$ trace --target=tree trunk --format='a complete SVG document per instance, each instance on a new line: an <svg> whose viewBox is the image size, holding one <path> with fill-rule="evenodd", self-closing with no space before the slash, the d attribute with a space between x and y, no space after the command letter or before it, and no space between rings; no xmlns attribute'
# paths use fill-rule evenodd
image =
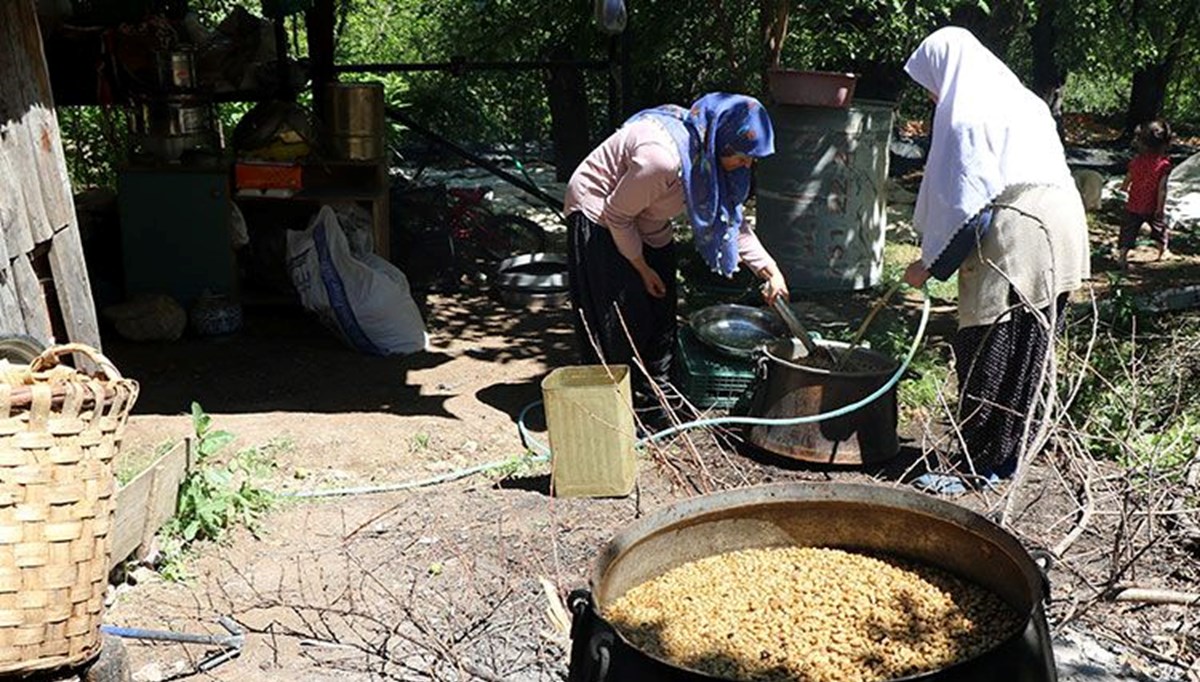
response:
<svg viewBox="0 0 1200 682"><path fill-rule="evenodd" d="M585 80L579 68L571 66L560 66L550 69L546 83L551 120L551 134L554 150L554 160L556 168L556 179L561 182L568 180L576 167L591 150L588 135L590 128L589 110ZM571 49L561 46L551 52L551 59L566 61L572 59Z"/></svg>
<svg viewBox="0 0 1200 682"><path fill-rule="evenodd" d="M1130 99L1125 119L1125 136L1129 137L1140 123L1157 118L1162 111L1165 100L1167 86L1181 55L1185 43L1189 42L1189 35L1194 29L1194 25L1200 10L1200 1L1193 0L1181 8L1175 18L1175 29L1165 42L1165 49L1158 61L1138 68L1133 75ZM1135 0L1131 20L1136 23L1142 7L1140 0Z"/></svg>
<svg viewBox="0 0 1200 682"><path fill-rule="evenodd" d="M759 6L760 18L760 26L764 47L764 58L761 87L763 92L767 92L768 83L767 78L768 71L779 67L783 45L787 35L788 25L790 14L790 0L760 0Z"/></svg>
<svg viewBox="0 0 1200 682"><path fill-rule="evenodd" d="M1169 62L1147 65L1137 70L1133 76L1130 100L1125 119L1125 135L1130 136L1137 125L1158 117L1165 101L1166 89L1173 63Z"/></svg>
<svg viewBox="0 0 1200 682"><path fill-rule="evenodd" d="M1062 118L1062 94L1067 74L1057 59L1056 51L1058 40L1058 33L1056 25L1058 6L1058 0L1040 0L1037 5L1037 18L1030 31L1032 54L1032 88L1047 104L1055 121L1061 138L1063 133Z"/></svg>
<svg viewBox="0 0 1200 682"><path fill-rule="evenodd" d="M732 32L727 29L729 23L723 0L712 0L714 25L714 32L723 37L723 44L726 54L727 65L730 70L731 75L735 76L739 70L738 52L734 42Z"/></svg>

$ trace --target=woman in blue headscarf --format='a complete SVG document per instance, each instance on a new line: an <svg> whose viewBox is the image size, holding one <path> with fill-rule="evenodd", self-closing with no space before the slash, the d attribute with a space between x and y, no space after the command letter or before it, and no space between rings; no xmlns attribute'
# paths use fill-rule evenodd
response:
<svg viewBox="0 0 1200 682"><path fill-rule="evenodd" d="M731 276L743 263L767 283L763 291L768 302L789 294L781 271L743 219L742 206L748 195L754 161L774 153L772 122L763 106L751 96L711 92L686 109L671 104L637 113L590 154L571 175L564 204L569 223L568 244L571 293L580 348L586 363L628 364L632 367L635 407L653 409L661 404L656 389L666 387L676 333L676 261L671 220L686 211L693 229L695 248L708 266L719 275ZM635 359L640 359L647 372L637 371ZM654 420L656 412L643 415Z"/></svg>

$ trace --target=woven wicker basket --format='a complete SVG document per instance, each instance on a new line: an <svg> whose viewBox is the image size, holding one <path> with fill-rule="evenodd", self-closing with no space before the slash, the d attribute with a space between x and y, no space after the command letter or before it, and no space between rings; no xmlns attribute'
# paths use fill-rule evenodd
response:
<svg viewBox="0 0 1200 682"><path fill-rule="evenodd" d="M51 669L82 664L98 653L116 494L112 464L130 411L138 393L137 382L122 378L112 363L87 345L69 344L49 349L27 366L0 365L0 431L0 674ZM59 364L60 357L73 352L89 357L100 369L94 377Z"/></svg>

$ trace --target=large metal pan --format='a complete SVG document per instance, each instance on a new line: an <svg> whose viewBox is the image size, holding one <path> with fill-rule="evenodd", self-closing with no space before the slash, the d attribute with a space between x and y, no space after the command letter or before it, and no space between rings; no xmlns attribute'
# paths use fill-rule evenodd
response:
<svg viewBox="0 0 1200 682"><path fill-rule="evenodd" d="M756 349L787 334L785 327L776 315L764 309L735 304L719 304L696 311L689 319L689 324L699 339L708 346L724 354L741 358L750 358Z"/></svg>
<svg viewBox="0 0 1200 682"><path fill-rule="evenodd" d="M1023 616L1023 628L989 650L945 668L902 678L905 682L1055 682L1057 678L1044 607L1049 587L1040 566L1016 538L986 518L963 507L910 490L873 485L836 483L797 483L744 488L692 498L659 509L623 530L604 548L594 564L589 590L576 590L569 601L574 617L568 682L612 682L630 680L650 682L718 682L724 679L679 666L648 654L630 642L603 617L603 609L628 590L685 563L730 551L779 546L830 547L889 555L933 565L992 591Z"/></svg>

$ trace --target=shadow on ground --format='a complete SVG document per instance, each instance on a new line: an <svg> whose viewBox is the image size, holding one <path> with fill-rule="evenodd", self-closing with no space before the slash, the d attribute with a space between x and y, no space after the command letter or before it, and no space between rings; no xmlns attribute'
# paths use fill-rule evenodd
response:
<svg viewBox="0 0 1200 682"><path fill-rule="evenodd" d="M356 353L296 304L247 305L242 329L231 337L199 338L189 334L173 343L133 343L107 332L103 349L124 374L140 381L142 391L135 414L177 414L188 411L193 400L212 412L235 413L294 411L325 413L364 412L451 417L444 404L451 397L435 387L424 387L412 378L414 372L433 369L465 356L488 364L537 359L551 366L568 363L573 354L567 311L553 310L534 312L507 308L483 294L432 297L428 304L427 323L432 339L431 350L404 357L378 357ZM538 394L536 383L528 385L498 384L497 388L480 390L481 398L514 416ZM437 383L428 374L421 381Z"/></svg>

